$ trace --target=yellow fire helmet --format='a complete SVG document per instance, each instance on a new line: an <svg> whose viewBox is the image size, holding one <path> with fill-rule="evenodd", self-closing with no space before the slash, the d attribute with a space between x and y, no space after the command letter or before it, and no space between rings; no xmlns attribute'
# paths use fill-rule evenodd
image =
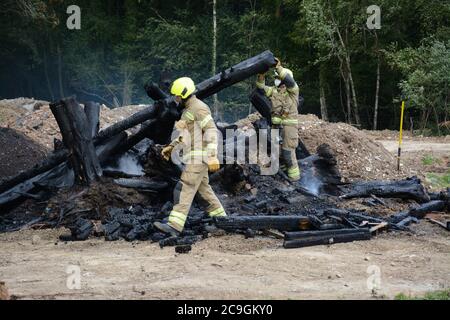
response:
<svg viewBox="0 0 450 320"><path fill-rule="evenodd" d="M171 94L176 95L174 96L179 96L183 99L185 99L195 92L196 88L194 82L191 78L187 77L183 77L175 80L172 85L171 90Z"/></svg>

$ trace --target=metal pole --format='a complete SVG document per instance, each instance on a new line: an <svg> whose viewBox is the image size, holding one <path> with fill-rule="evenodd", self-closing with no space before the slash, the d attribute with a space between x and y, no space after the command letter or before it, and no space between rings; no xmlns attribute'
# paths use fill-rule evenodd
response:
<svg viewBox="0 0 450 320"><path fill-rule="evenodd" d="M404 114L405 102L403 99L401 109L400 123L399 140L398 152L397 163L397 170L400 171L400 166L401 152L403 133L403 122Z"/></svg>

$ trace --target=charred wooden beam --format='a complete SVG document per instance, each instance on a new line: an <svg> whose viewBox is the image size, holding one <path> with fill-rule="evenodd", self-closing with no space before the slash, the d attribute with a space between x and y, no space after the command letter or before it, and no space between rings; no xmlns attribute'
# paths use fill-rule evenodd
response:
<svg viewBox="0 0 450 320"><path fill-rule="evenodd" d="M98 134L100 125L99 119L100 115L100 110L101 108L99 103L91 102L92 101L85 103L84 107L84 111L87 119L91 134L91 138L93 138Z"/></svg>
<svg viewBox="0 0 450 320"><path fill-rule="evenodd" d="M144 89L149 97L155 101L156 101L168 98L169 95L160 88L158 84L151 82L153 83L148 84L144 86Z"/></svg>
<svg viewBox="0 0 450 320"><path fill-rule="evenodd" d="M271 124L271 114L272 106L271 102L264 93L264 91L260 89L255 89L250 95L249 97L250 101L255 109L260 113L263 118L265 118L270 127Z"/></svg>
<svg viewBox="0 0 450 320"><path fill-rule="evenodd" d="M154 105L150 105L150 106L134 114L129 117L110 126L100 131L95 138L95 142L98 143L114 136L121 132L131 128L135 126L148 120L156 117L158 113L158 108Z"/></svg>
<svg viewBox="0 0 450 320"><path fill-rule="evenodd" d="M102 170L93 144L91 130L86 115L81 107L74 98L63 99L60 103L50 105L50 108L56 119L62 135L64 144L70 153L69 159L75 174L75 183L84 185L88 185L93 181L102 176Z"/></svg>
<svg viewBox="0 0 450 320"><path fill-rule="evenodd" d="M196 85L197 89L196 94L198 98L203 99L208 97L234 84L244 80L259 73L267 72L270 68L276 65L275 59L272 53L267 50L260 54L239 63L225 70L209 79L202 82Z"/></svg>
<svg viewBox="0 0 450 320"><path fill-rule="evenodd" d="M440 212L444 210L446 205L444 201L440 200L435 200L421 205L417 207L404 211L398 213L390 217L389 221L392 223L397 224L406 218L410 216L414 217L418 219L423 219L426 214L433 212Z"/></svg>
<svg viewBox="0 0 450 320"><path fill-rule="evenodd" d="M355 229L351 228L353 229L348 229L328 230L324 230L304 231L290 232L286 232L285 235L284 239L287 240L302 239L311 237L316 236L328 236L332 237L336 235L347 234L351 234L355 233ZM367 229L360 229L363 230L369 230Z"/></svg>
<svg viewBox="0 0 450 320"><path fill-rule="evenodd" d="M371 197L373 195L383 198L392 198L411 199L423 203L430 201L430 198L417 176L398 181L374 181L354 183L350 187L344 188L346 193L340 197L344 199L367 197Z"/></svg>
<svg viewBox="0 0 450 320"><path fill-rule="evenodd" d="M166 189L169 185L167 182L155 181L150 181L144 180L140 178L122 178L118 179L115 179L114 182L116 184L123 187L130 188L146 190L150 190L159 191Z"/></svg>
<svg viewBox="0 0 450 320"><path fill-rule="evenodd" d="M283 244L284 248L298 248L317 245L327 245L336 243L340 243L365 240L370 240L371 234L368 229L364 229L354 230L350 233L341 233L329 234L329 231L316 231L316 235L312 234L309 236L294 239L290 240L285 240Z"/></svg>
<svg viewBox="0 0 450 320"><path fill-rule="evenodd" d="M309 217L305 216L236 216L232 217L227 217L215 218L214 221L217 227L225 230L230 231L246 229L259 230L270 229L274 229L282 231L290 231L301 230L304 225L309 223Z"/></svg>
<svg viewBox="0 0 450 320"><path fill-rule="evenodd" d="M41 162L35 165L30 169L21 172L16 175L0 181L0 194L3 193L24 182L48 171L62 163L68 158L69 152L65 149L57 152L48 157Z"/></svg>

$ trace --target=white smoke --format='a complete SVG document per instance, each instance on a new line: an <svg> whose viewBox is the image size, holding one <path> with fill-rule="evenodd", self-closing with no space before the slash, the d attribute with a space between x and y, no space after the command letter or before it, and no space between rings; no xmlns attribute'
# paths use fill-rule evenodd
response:
<svg viewBox="0 0 450 320"><path fill-rule="evenodd" d="M137 156L135 156L131 154L127 153L120 157L115 166L110 166L105 169L110 170L119 171L132 175L144 175L143 167L141 166L136 157Z"/></svg>
<svg viewBox="0 0 450 320"><path fill-rule="evenodd" d="M320 188L322 184L322 183L319 179L314 176L310 175L306 175L308 176L302 177L301 182L301 186L308 191L317 196L318 196L320 192Z"/></svg>

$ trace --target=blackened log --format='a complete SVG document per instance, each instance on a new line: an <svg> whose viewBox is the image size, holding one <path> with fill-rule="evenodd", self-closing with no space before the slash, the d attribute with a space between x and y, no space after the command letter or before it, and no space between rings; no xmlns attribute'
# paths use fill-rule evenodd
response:
<svg viewBox="0 0 450 320"><path fill-rule="evenodd" d="M92 140L91 132L86 115L81 107L74 98L63 99L60 103L50 105L50 108L56 119L62 135L64 144L70 153L69 159L75 174L75 183L83 185L88 185L102 176L102 170Z"/></svg>
<svg viewBox="0 0 450 320"><path fill-rule="evenodd" d="M192 247L192 246L188 244L186 245L179 245L175 247L175 252L181 254L189 253L191 251Z"/></svg>
<svg viewBox="0 0 450 320"><path fill-rule="evenodd" d="M411 199L423 203L430 201L430 198L417 176L403 180L397 181L372 181L355 183L346 188L345 193L341 198L346 199L353 198L370 197L373 195L383 198L392 198Z"/></svg>
<svg viewBox="0 0 450 320"><path fill-rule="evenodd" d="M166 182L158 181L147 181L142 179L136 178L122 178L118 179L115 179L114 182L116 184L123 187L130 188L160 191L165 189L170 185Z"/></svg>
<svg viewBox="0 0 450 320"><path fill-rule="evenodd" d="M206 98L234 84L257 74L267 72L272 67L276 65L275 59L272 53L268 50L258 55L241 62L234 66L225 70L209 79L202 82L196 85L197 89L196 95L201 99Z"/></svg>
<svg viewBox="0 0 450 320"><path fill-rule="evenodd" d="M272 104L270 100L265 95L263 90L259 89L255 89L250 95L249 97L250 101L255 109L260 113L263 118L265 118L269 125L270 127L271 123L271 116Z"/></svg>
<svg viewBox="0 0 450 320"><path fill-rule="evenodd" d="M84 110L87 119L91 134L91 138L93 138L98 134L100 125L99 119L100 115L100 111L101 107L99 103L95 103L95 102L90 101L84 104Z"/></svg>
<svg viewBox="0 0 450 320"><path fill-rule="evenodd" d="M149 97L155 101L168 98L169 95L165 92L155 83L151 83L144 86L144 89Z"/></svg>
<svg viewBox="0 0 450 320"><path fill-rule="evenodd" d="M310 246L321 245L327 245L337 243L342 243L356 241L366 240L370 240L371 236L369 229L361 229L356 231L355 229L353 233L349 233L330 235L322 235L312 236L304 238L285 241L283 244L284 248L298 248Z"/></svg>
<svg viewBox="0 0 450 320"><path fill-rule="evenodd" d="M437 201L432 201L421 205L420 207L410 209L410 211L409 215L419 219L424 219L425 215L431 212L442 212L445 208L445 202L441 200L435 200Z"/></svg>
<svg viewBox="0 0 450 320"><path fill-rule="evenodd" d="M16 185L12 188L0 194L0 208L22 197L22 194L31 192L37 187L47 186L50 187L59 187L70 186L73 182L73 171L68 168L67 163L61 163L55 167L43 173L41 173L23 182Z"/></svg>
<svg viewBox="0 0 450 320"><path fill-rule="evenodd" d="M395 225L400 229L404 228L408 226L412 223L418 223L418 219L414 217L409 216L407 217Z"/></svg>
<svg viewBox="0 0 450 320"><path fill-rule="evenodd" d="M30 169L21 172L14 176L4 180L0 181L0 193L3 193L8 190L24 182L46 172L62 163L67 159L68 155L68 151L64 149L52 154L41 162L37 164Z"/></svg>
<svg viewBox="0 0 450 320"><path fill-rule="evenodd" d="M101 142L116 135L121 132L131 128L150 119L157 117L158 111L157 106L151 105L144 109L134 114L129 117L110 126L100 131L95 138L95 143Z"/></svg>
<svg viewBox="0 0 450 320"><path fill-rule="evenodd" d="M425 215L431 212L442 212L445 208L445 202L441 200L435 200L421 205L415 208L412 208L408 210L400 212L390 217L389 220L391 223L396 224L410 216L414 217L418 219L424 219Z"/></svg>
<svg viewBox="0 0 450 320"><path fill-rule="evenodd" d="M285 235L284 239L287 240L301 239L313 237L318 236L327 236L332 237L336 235L349 234L353 234L357 231L356 230L352 228L353 229L349 229L327 230L308 231L286 232ZM366 232L369 230L367 229L359 229L363 231L360 232Z"/></svg>
<svg viewBox="0 0 450 320"><path fill-rule="evenodd" d="M254 230L275 229L282 231L291 231L300 230L302 224L309 223L309 218L306 216L237 216L233 217L227 217L215 218L214 221L217 227L228 231L252 229Z"/></svg>

